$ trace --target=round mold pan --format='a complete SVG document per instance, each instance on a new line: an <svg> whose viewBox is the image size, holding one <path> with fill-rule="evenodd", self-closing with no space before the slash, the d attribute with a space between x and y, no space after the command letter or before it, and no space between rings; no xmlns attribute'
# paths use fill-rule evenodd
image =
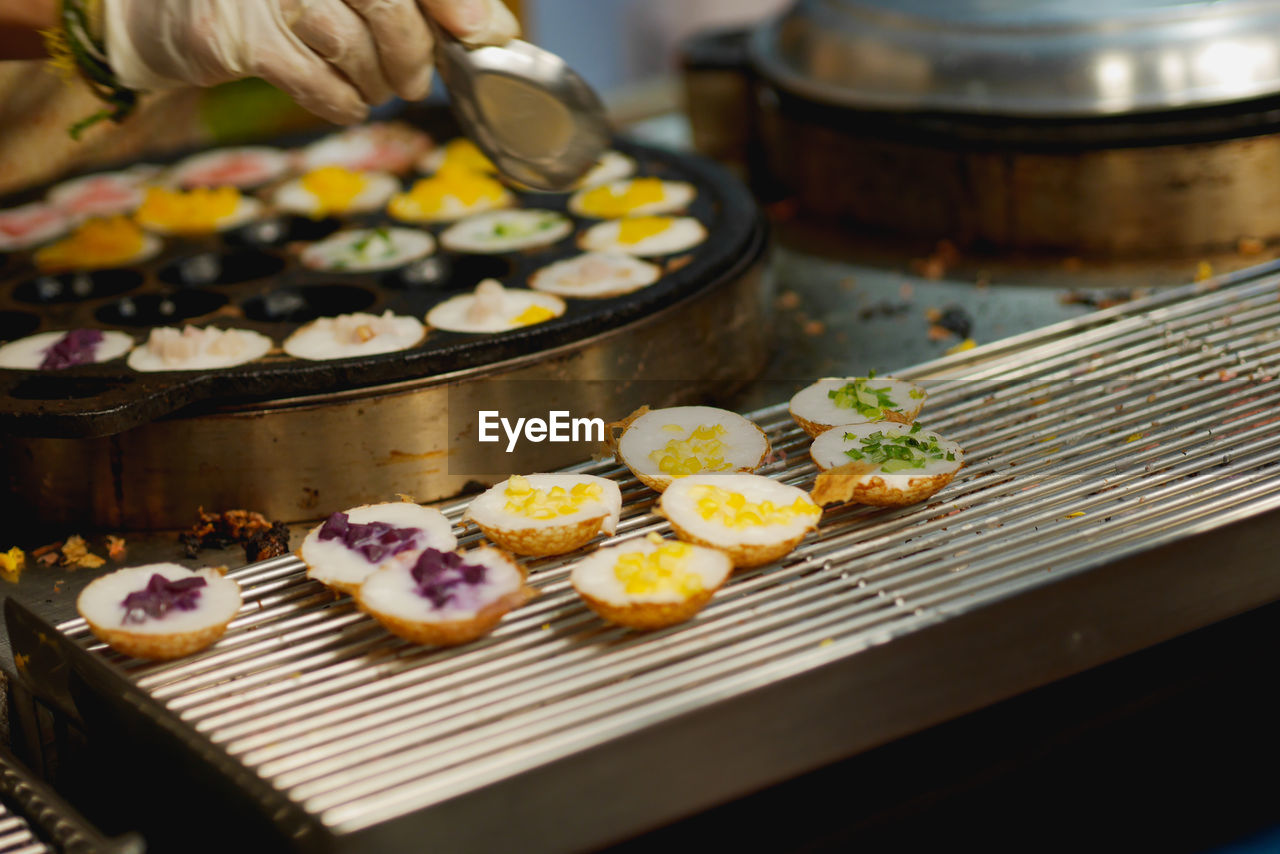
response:
<svg viewBox="0 0 1280 854"><path fill-rule="evenodd" d="M662 151L617 141L614 147L638 160L639 174L692 182L700 192L686 212L708 227L709 240L686 252L657 261L667 272L656 284L630 294L602 299L568 299L563 317L493 336L433 331L412 350L318 363L276 356L227 370L156 375L141 381L122 363L68 369L83 375L116 376L124 385L94 396L33 404L8 394L10 406L0 408L0 434L73 437L112 435L192 404L213 408L225 402L321 394L474 369L570 345L627 324L708 289L754 265L763 252L766 230L759 210L743 186L723 168L695 156ZM144 336L148 327L210 322L217 318L239 319L279 342L311 319L356 311L390 311L420 319L440 300L471 290L484 278L496 278L509 288L527 288L529 276L542 266L580 254L575 239L597 221L570 215L575 234L547 248L488 256L437 251L420 270L412 264L398 270L364 273L328 273L303 269L293 248L323 238L341 227L398 225L382 212L342 219L313 220L292 215L272 216L220 234L173 242L163 257L137 266L141 284L126 295L69 303L20 303L13 295L14 286L32 277L29 253L17 253L0 279L0 310L30 311L40 316L41 328L115 327ZM226 257L260 257L265 253L285 266L267 277L244 280L239 274L227 275ZM457 135L447 110L426 109L404 117L442 141ZM518 207L565 211L569 195L515 192ZM314 133L264 143L293 148L317 137ZM13 378L0 377L0 396L5 396ZM448 224L427 226L437 239ZM201 256L217 257L215 265Z"/></svg>
<svg viewBox="0 0 1280 854"><path fill-rule="evenodd" d="M131 269L109 269L107 270L41 275L18 283L13 290L13 297L16 302L37 306L56 304L77 303L117 296L127 293L141 286L145 280L144 274Z"/></svg>
<svg viewBox="0 0 1280 854"><path fill-rule="evenodd" d="M143 328L171 326L210 314L227 304L228 298L223 294L202 290L190 289L167 294L148 293L133 297L126 297L98 308L93 315L102 324L112 327Z"/></svg>
<svg viewBox="0 0 1280 854"><path fill-rule="evenodd" d="M163 283L181 287L199 287L237 284L277 276L287 267L286 262L277 255L254 249L238 249L225 252L203 252L174 260L160 269L156 277Z"/></svg>
<svg viewBox="0 0 1280 854"><path fill-rule="evenodd" d="M263 249L278 248L300 242L306 243L318 241L336 232L342 225L341 220L333 217L314 219L298 215L282 214L268 217L228 231L221 236L226 246Z"/></svg>
<svg viewBox="0 0 1280 854"><path fill-rule="evenodd" d="M247 299L240 305L246 319L266 323L278 323L303 324L319 318L364 311L375 304L378 298L374 292L364 287L346 284L309 284L282 288Z"/></svg>

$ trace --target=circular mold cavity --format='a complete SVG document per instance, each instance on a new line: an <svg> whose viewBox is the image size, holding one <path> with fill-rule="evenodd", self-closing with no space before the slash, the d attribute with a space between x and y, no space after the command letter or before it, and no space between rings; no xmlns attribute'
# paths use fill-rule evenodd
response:
<svg viewBox="0 0 1280 854"><path fill-rule="evenodd" d="M158 276L162 282L183 287L234 284L277 275L285 268L285 262L277 256L253 249L244 249L223 253L211 252L198 254L177 260L161 269Z"/></svg>
<svg viewBox="0 0 1280 854"><path fill-rule="evenodd" d="M195 290L185 290L170 294L146 294L132 298L127 297L98 309L94 316L104 324L119 326L138 327L169 326L216 311L228 302L227 297L214 292Z"/></svg>
<svg viewBox="0 0 1280 854"><path fill-rule="evenodd" d="M312 219L307 217L292 215L281 215L263 219L229 231L222 236L229 245L265 248L279 247L294 242L313 242L325 238L339 229L343 223L337 218Z"/></svg>
<svg viewBox="0 0 1280 854"><path fill-rule="evenodd" d="M54 375L44 373L31 376L20 381L9 389L9 394L14 398L26 400L81 400L97 396L124 386L128 382L117 379L98 377L74 377Z"/></svg>
<svg viewBox="0 0 1280 854"><path fill-rule="evenodd" d="M0 341L8 341L26 337L36 330L40 324L40 317L29 312L4 310L0 312Z"/></svg>
<svg viewBox="0 0 1280 854"><path fill-rule="evenodd" d="M336 285L312 285L282 289L248 299L241 304L245 317L256 321L271 322L306 323L321 317L329 317L362 311L370 307L377 300L373 293L360 286Z"/></svg>
<svg viewBox="0 0 1280 854"><path fill-rule="evenodd" d="M453 290L474 290L479 283L486 279L506 280L513 272L513 264L504 258L495 256L461 255L452 258L450 275L442 287Z"/></svg>
<svg viewBox="0 0 1280 854"><path fill-rule="evenodd" d="M388 288L400 290L431 290L449 287L451 266L448 260L442 256L431 256L410 263L403 267L385 274L379 280L380 285Z"/></svg>
<svg viewBox="0 0 1280 854"><path fill-rule="evenodd" d="M121 269L39 276L16 285L13 293L14 299L28 304L41 305L76 302L119 295L142 285L144 278L142 274L132 270Z"/></svg>

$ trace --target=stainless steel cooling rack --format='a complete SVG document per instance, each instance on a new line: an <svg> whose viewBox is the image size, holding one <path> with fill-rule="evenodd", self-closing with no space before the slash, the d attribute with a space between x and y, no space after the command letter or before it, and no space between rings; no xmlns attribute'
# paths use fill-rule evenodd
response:
<svg viewBox="0 0 1280 854"><path fill-rule="evenodd" d="M605 625L576 599L566 580L572 558L533 561L531 580L544 594L481 641L448 651L408 646L307 578L292 556L231 571L245 592L245 610L222 641L203 654L168 664L143 664L116 656L94 642L80 620L58 628L105 667L105 682L135 693L188 747L256 791L303 848L352 851L393 850L409 841L446 840L449 851L519 844L523 850L559 850L600 845L1279 597L1268 513L1280 504L1280 278L1266 270L1179 290L897 373L924 383L931 393L920 421L963 445L968 465L950 486L925 505L896 510L845 508L826 512L819 532L782 563L737 574L694 621L672 629L641 635ZM754 413L778 455L763 473L803 487L812 482L806 437L790 422L784 405ZM651 509L653 495L616 464L598 462L577 469L618 479L625 501L621 539L667 529ZM464 503L444 508L456 520Z"/></svg>

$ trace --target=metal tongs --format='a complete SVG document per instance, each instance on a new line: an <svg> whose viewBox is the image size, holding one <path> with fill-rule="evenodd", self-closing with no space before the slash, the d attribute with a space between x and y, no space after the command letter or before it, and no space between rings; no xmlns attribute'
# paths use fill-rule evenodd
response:
<svg viewBox="0 0 1280 854"><path fill-rule="evenodd" d="M433 23L436 64L463 130L506 176L520 184L538 190L556 191L567 189L589 171L609 145L611 134L601 101L592 88L558 56L518 39L503 46L469 47Z"/></svg>

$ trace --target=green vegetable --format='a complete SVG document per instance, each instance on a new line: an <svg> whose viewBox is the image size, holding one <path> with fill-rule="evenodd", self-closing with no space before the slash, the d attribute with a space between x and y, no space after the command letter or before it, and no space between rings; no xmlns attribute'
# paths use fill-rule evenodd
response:
<svg viewBox="0 0 1280 854"><path fill-rule="evenodd" d="M860 437L852 433L844 433L845 441L857 441L860 447L847 449L844 453L852 460L869 462L879 466L883 473L894 473L908 470L925 468L931 460L955 461L954 452L945 450L940 446L936 437L916 438L921 429L920 425L914 424L907 434L887 435L882 431L877 431L865 437Z"/></svg>
<svg viewBox="0 0 1280 854"><path fill-rule="evenodd" d="M361 257L367 257L366 253L372 243L376 240L381 240L384 245L384 258L394 253L394 245L389 230L385 227L379 227L370 232L352 245L352 250Z"/></svg>
<svg viewBox="0 0 1280 854"><path fill-rule="evenodd" d="M873 371L868 378L855 380L839 388L828 392L828 396L839 408L856 410L861 417L876 420L882 419L885 410L899 410L889 394L889 387L873 388L868 383L875 376Z"/></svg>

